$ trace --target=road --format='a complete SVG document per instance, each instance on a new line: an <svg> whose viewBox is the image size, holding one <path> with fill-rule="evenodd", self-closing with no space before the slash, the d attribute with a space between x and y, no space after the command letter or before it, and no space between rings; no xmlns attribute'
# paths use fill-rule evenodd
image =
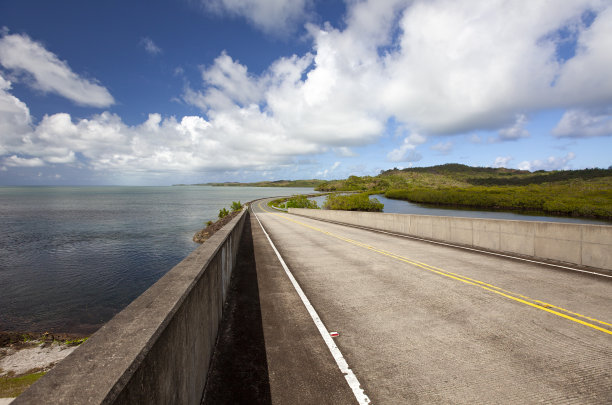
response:
<svg viewBox="0 0 612 405"><path fill-rule="evenodd" d="M267 374L265 403L366 403L386 404L415 403L612 403L612 278L579 272L365 230L272 211L263 201L252 206L251 225L259 303L262 335L260 347L265 351ZM261 227L265 229L286 265L285 270ZM318 328L307 308L310 303L321 321ZM290 273L306 298L306 306L291 281ZM340 335L331 339L325 335L333 331ZM332 341L331 351L326 342Z"/></svg>

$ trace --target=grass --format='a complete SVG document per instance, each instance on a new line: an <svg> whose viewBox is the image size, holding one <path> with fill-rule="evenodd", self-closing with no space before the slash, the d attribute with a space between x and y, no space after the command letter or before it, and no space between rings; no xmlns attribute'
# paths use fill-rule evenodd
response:
<svg viewBox="0 0 612 405"><path fill-rule="evenodd" d="M9 376L4 376L0 377L0 397L16 397L24 391L31 385L44 375L47 372L36 372L33 373L15 377Z"/></svg>
<svg viewBox="0 0 612 405"><path fill-rule="evenodd" d="M64 343L68 346L77 346L83 343L87 340L88 340L88 337L84 337L84 338L69 340L65 340Z"/></svg>

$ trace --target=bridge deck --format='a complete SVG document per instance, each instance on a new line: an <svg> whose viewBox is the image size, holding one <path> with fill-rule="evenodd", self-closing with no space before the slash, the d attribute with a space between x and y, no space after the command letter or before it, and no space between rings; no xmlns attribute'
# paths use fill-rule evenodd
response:
<svg viewBox="0 0 612 405"><path fill-rule="evenodd" d="M273 213L263 204L256 205L251 220L251 243L250 261L236 271L232 293L243 300L230 300L230 315L224 323L204 402L232 402L239 398L259 398L261 403L356 403L360 393L345 378L258 223L258 218L327 330L340 333L333 340L369 399L376 403L600 403L612 403L612 369L612 278L582 273L333 224L285 214Z"/></svg>

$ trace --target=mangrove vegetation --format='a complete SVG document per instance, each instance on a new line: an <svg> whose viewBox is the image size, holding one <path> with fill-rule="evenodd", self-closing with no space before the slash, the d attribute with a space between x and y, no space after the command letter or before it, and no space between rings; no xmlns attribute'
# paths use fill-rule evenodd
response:
<svg viewBox="0 0 612 405"><path fill-rule="evenodd" d="M402 169L394 169L383 171L377 176L351 176L347 179L328 181L316 188L321 191L359 191L370 194L383 194L386 198L400 199L412 202L457 207L533 211L559 215L612 219L612 168L554 171L540 171L532 172L512 169L472 167L459 164L447 164L437 166Z"/></svg>

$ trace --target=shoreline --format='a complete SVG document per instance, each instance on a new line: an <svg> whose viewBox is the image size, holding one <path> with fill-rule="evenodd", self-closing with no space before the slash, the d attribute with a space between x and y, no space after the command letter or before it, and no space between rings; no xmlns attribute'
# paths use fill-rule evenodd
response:
<svg viewBox="0 0 612 405"><path fill-rule="evenodd" d="M58 363L71 353L81 344L87 340L88 336L78 334L66 333L0 331L0 404L7 404L24 391L32 384L49 371Z"/></svg>

